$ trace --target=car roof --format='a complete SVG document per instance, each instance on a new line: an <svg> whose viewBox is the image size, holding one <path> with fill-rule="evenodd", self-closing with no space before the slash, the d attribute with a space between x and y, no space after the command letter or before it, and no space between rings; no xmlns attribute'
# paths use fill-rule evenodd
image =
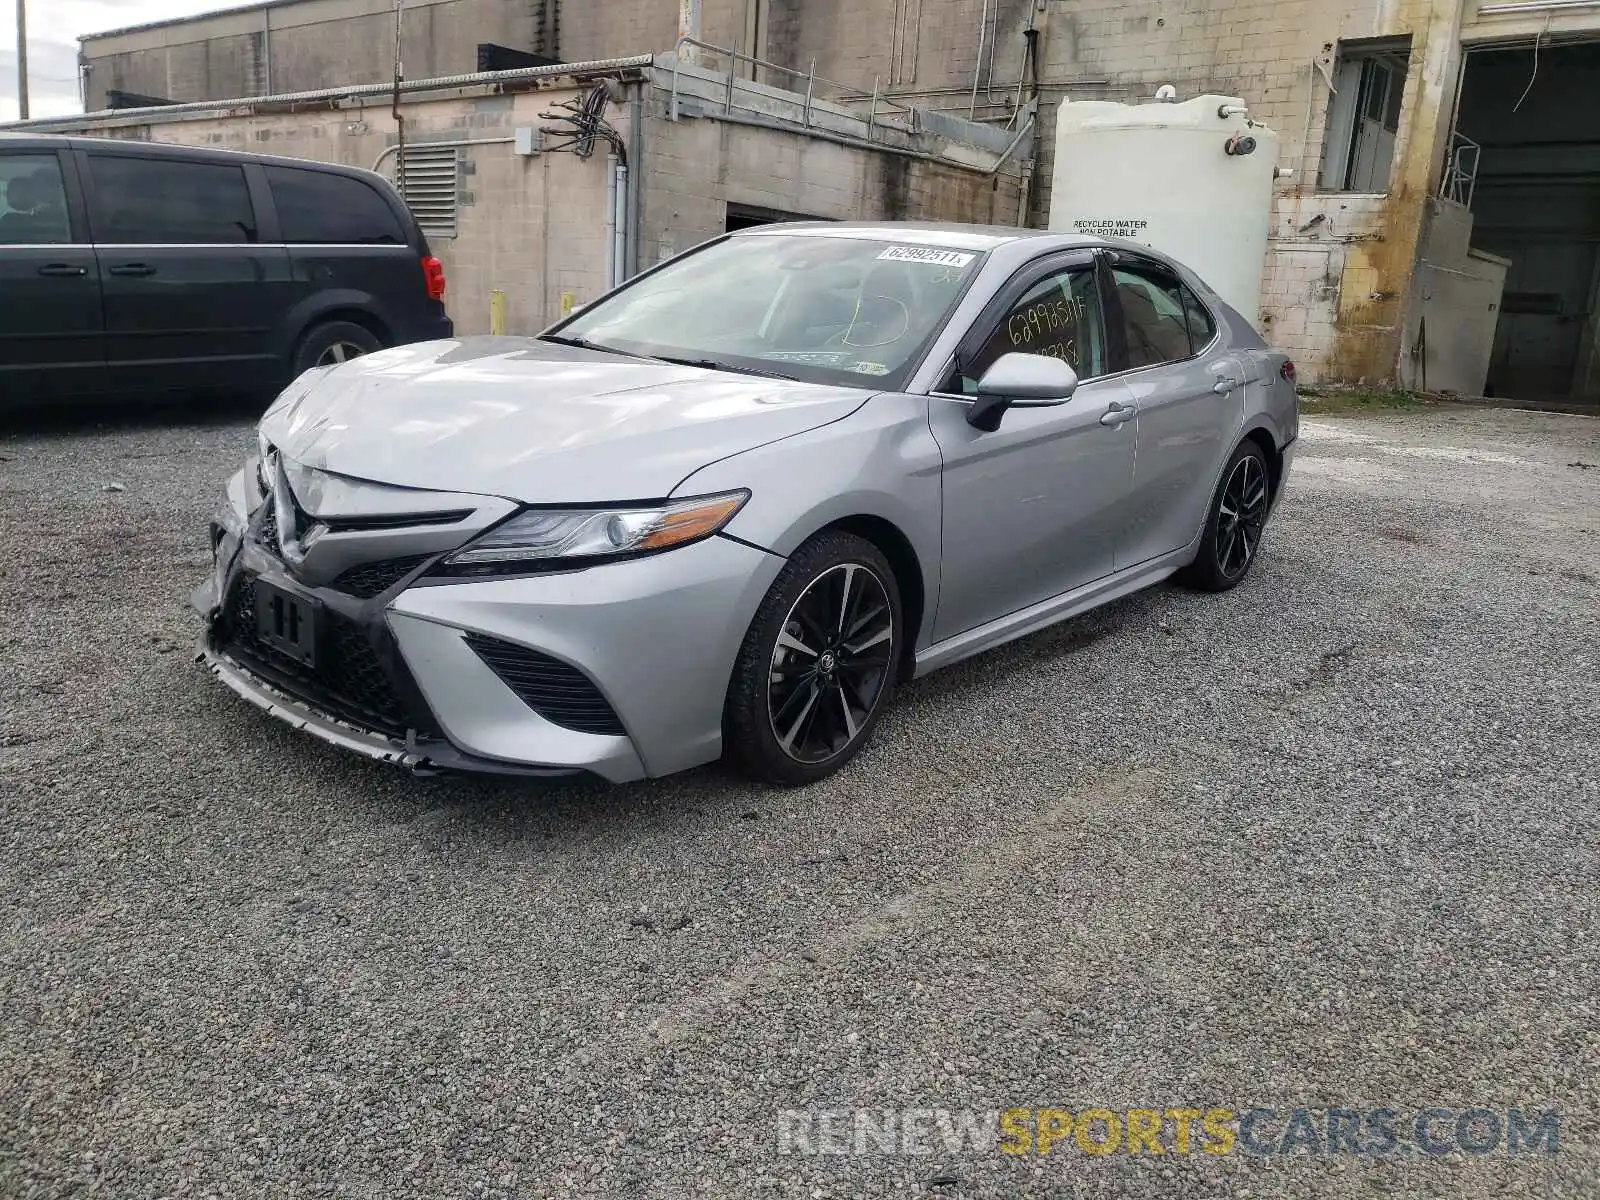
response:
<svg viewBox="0 0 1600 1200"><path fill-rule="evenodd" d="M1047 254L1077 249L1104 248L1125 253L1135 260L1144 260L1165 265L1187 283L1213 295L1212 290L1189 267L1162 250L1124 239L1019 227L924 221L872 222L819 221L776 222L738 230L726 236L743 237L779 234L856 238L990 254L1006 270Z"/></svg>
<svg viewBox="0 0 1600 1200"><path fill-rule="evenodd" d="M979 251L991 250L1007 244L1026 241L1032 243L1031 251L1107 244L1102 238L1009 226L923 221L849 222L825 221L782 222L746 228L733 232L734 237L769 235L775 233L885 241Z"/></svg>

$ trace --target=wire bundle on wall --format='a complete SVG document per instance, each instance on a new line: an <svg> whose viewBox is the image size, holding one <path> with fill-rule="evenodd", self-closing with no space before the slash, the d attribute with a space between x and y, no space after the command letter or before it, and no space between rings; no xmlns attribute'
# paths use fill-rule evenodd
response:
<svg viewBox="0 0 1600 1200"><path fill-rule="evenodd" d="M542 133L563 139L546 147L547 152L571 152L582 158L588 158L593 152L597 140L604 139L620 162L627 164L627 156L622 136L605 119L605 111L610 95L610 83L596 84L581 100L571 100L557 104L558 112L540 113L541 120L557 122L555 126L542 127Z"/></svg>

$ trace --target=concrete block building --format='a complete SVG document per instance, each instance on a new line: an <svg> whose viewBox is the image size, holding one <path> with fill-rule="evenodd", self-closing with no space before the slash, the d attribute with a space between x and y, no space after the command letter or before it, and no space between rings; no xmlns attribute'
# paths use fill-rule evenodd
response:
<svg viewBox="0 0 1600 1200"><path fill-rule="evenodd" d="M1257 320L1269 339L1294 354L1305 377L1543 398L1600 391L1596 333L1600 294L1600 127L1591 118L1600 77L1600 4L1579 0L606 0L304 0L277 0L205 17L94 35L81 43L87 129L114 127L140 101L212 102L393 81L397 54L407 78L441 78L495 66L592 63L634 54L649 59L639 89L655 155L635 254L647 258L733 222L771 215L952 216L982 208L986 218L1040 226L1049 219L1055 110L1063 98L1145 101L1169 83L1180 95L1235 95L1280 136L1281 158ZM804 127L824 101L831 121L858 120L851 132L784 141L759 123ZM694 93L688 109L725 116L671 120L672 76ZM149 137L177 136L178 121L142 110ZM371 101L365 121L378 142L396 132ZM905 140L888 159L874 143L886 136ZM1151 164L1152 187L1182 187ZM934 158L919 157L918 140L939 142ZM335 133L310 148L340 153Z"/></svg>

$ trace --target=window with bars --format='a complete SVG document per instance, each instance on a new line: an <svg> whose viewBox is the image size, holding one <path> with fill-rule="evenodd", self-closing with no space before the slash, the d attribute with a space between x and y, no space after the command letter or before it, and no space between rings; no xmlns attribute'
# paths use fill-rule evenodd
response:
<svg viewBox="0 0 1600 1200"><path fill-rule="evenodd" d="M402 196L424 233L431 237L455 237L457 230L458 179L459 173L458 148L451 146L418 145L405 147L396 166L397 184Z"/></svg>

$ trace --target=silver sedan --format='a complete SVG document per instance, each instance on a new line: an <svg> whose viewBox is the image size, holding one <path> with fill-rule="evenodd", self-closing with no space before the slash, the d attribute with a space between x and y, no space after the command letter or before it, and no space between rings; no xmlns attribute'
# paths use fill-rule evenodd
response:
<svg viewBox="0 0 1600 1200"><path fill-rule="evenodd" d="M800 785L836 771L868 740L896 685L1178 574L1202 590L1230 589L1247 576L1288 475L1299 423L1293 366L1185 267L1147 249L1090 238L954 225L816 224L761 227L717 239L650 270L536 338L465 338L394 348L300 376L260 420L258 453L230 480L212 529L215 569L195 594L209 670L242 697L326 741L419 771L458 769L530 775L593 773L615 782L668 774L727 755L761 780Z"/></svg>

